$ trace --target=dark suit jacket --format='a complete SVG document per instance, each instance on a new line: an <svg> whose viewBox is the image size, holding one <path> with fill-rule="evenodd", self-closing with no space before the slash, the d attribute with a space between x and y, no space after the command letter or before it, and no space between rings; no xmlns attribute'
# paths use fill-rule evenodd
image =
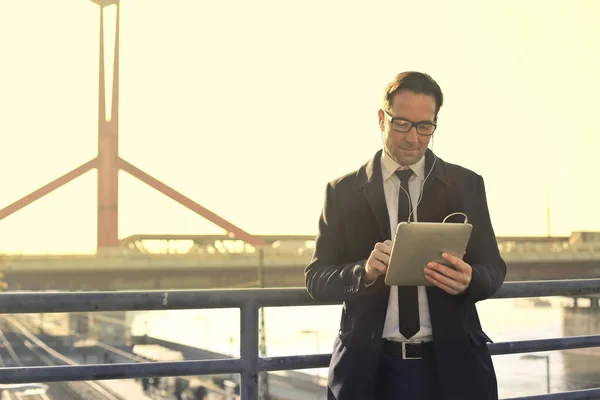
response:
<svg viewBox="0 0 600 400"><path fill-rule="evenodd" d="M305 271L307 290L314 299L344 301L339 333L335 341L329 372L328 394L330 399L346 400L350 399L375 400L376 377L389 292L383 276L366 288L363 275L366 262L375 244L391 238L389 221L382 180L380 151L358 170L333 181L327 185L313 259ZM489 298L501 287L506 275L506 264L500 256L495 235L491 224L482 177L465 168L445 162L438 157L431 174L425 183L422 199L418 209L418 221L423 222L441 222L449 213L460 212L466 213L473 228L464 259L472 268L472 281L466 292L458 295L450 295L436 287L426 287L440 380L445 400L478 400L497 399L497 383L492 362L486 343L491 341L482 330L475 305L477 301ZM433 153L427 149L425 172L429 172L433 162ZM454 222L462 221L464 216Z"/></svg>

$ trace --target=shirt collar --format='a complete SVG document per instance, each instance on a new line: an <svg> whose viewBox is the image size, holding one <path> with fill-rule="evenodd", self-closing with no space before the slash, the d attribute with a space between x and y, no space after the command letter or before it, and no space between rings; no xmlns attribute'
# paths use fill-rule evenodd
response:
<svg viewBox="0 0 600 400"><path fill-rule="evenodd" d="M387 150L382 151L382 160L381 164L382 168L382 177L384 182L392 176L398 170L406 169L410 168L417 177L424 180L425 170L425 156L421 157L421 159L414 164L407 166L403 166L399 164L387 154Z"/></svg>

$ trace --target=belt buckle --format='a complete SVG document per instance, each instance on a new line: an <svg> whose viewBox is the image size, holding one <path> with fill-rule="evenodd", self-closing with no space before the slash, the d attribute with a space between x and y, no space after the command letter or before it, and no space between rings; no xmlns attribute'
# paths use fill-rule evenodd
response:
<svg viewBox="0 0 600 400"><path fill-rule="evenodd" d="M409 342L403 341L402 343L401 341L402 347L402 359L422 359L422 357L408 357L406 353L406 344L417 344L417 342Z"/></svg>

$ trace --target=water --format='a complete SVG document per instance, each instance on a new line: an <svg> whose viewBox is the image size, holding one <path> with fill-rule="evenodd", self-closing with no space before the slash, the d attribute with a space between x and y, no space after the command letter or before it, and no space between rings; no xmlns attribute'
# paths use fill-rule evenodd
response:
<svg viewBox="0 0 600 400"><path fill-rule="evenodd" d="M188 310L161 312L139 312L133 314L132 334L142 335L147 332L150 336L235 356L239 356L239 309L218 309L214 310ZM267 356L279 356L324 353L330 353L339 327L341 306L266 308L265 312L267 347ZM479 315L484 329L495 342L559 337L563 337L563 309L560 305L570 302L563 298L551 298L552 306L548 307L519 306L514 299L490 300L478 304ZM546 393L547 380L545 359L533 360L522 359L522 354L494 356L493 360L498 378L500 397L505 398ZM565 355L561 352L541 352L535 354L550 357L550 383L552 393L584 387L600 386L600 376L595 382L587 375L567 374ZM327 377L327 369L303 371Z"/></svg>

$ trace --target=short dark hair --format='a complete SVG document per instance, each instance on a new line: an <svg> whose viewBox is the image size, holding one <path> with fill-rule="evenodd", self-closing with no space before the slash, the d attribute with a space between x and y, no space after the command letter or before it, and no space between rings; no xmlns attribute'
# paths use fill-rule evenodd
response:
<svg viewBox="0 0 600 400"><path fill-rule="evenodd" d="M408 71L399 74L388 84L384 92L383 103L384 110L391 112L392 103L395 94L404 89L410 90L416 93L425 94L434 96L436 103L435 117L437 118L438 113L443 103L443 95L441 89L435 80L429 75L424 73L412 71Z"/></svg>

